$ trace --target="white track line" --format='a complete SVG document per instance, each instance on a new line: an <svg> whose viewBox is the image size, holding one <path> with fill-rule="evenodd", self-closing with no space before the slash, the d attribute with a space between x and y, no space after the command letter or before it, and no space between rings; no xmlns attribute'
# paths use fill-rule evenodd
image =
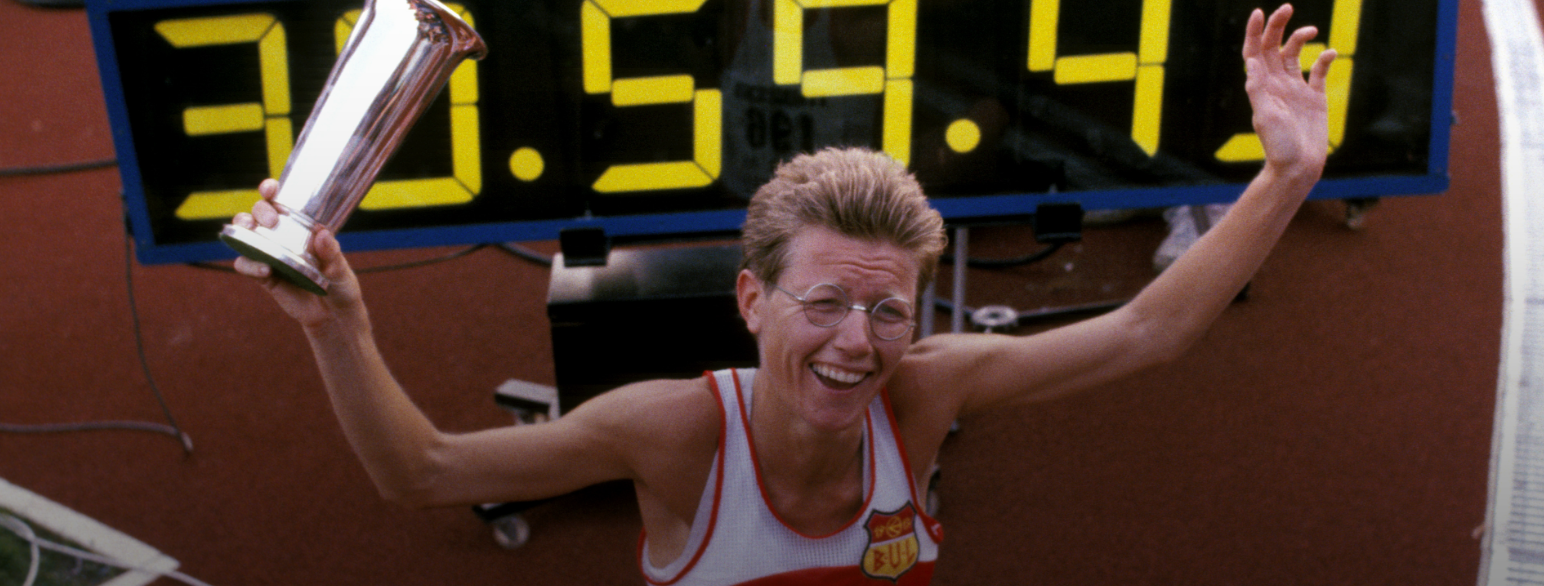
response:
<svg viewBox="0 0 1544 586"><path fill-rule="evenodd" d="M1505 232L1502 346L1498 377L1488 511L1479 577L1481 586L1544 584L1544 42L1533 0L1484 0L1484 14L1491 45L1501 133L1503 226Z"/></svg>

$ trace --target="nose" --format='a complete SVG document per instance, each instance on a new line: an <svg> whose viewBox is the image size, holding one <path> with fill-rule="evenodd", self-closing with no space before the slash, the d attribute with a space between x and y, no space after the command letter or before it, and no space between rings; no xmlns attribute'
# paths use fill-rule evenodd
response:
<svg viewBox="0 0 1544 586"><path fill-rule="evenodd" d="M868 355L873 349L867 313L859 310L851 310L842 321L833 326L836 331L832 340L833 346L850 357L859 357Z"/></svg>

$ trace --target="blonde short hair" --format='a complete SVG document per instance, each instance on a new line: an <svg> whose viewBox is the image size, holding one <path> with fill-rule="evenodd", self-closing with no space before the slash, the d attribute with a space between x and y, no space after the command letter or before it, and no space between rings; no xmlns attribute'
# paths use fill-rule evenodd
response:
<svg viewBox="0 0 1544 586"><path fill-rule="evenodd" d="M776 283L786 263L788 241L805 226L820 226L855 239L892 243L913 254L919 267L918 291L931 282L946 241L942 216L929 205L920 185L904 165L885 154L866 148L830 148L811 154L801 154L779 166L771 180L758 189L749 204L742 235L743 257L740 265L765 283Z"/></svg>

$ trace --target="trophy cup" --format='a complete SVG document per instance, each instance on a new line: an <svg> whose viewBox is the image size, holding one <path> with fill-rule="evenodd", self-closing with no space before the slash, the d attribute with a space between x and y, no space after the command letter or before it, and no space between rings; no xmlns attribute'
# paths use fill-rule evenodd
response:
<svg viewBox="0 0 1544 586"><path fill-rule="evenodd" d="M315 294L325 295L330 284L307 247L312 233L323 226L336 233L372 185L378 173L413 124L448 81L453 71L466 58L481 59L486 53L485 44L472 27L436 0L368 0L333 68L314 109L297 140L280 179L280 187L272 202L279 212L277 226L248 229L230 224L223 227L219 238L243 256L268 264L278 275Z"/></svg>

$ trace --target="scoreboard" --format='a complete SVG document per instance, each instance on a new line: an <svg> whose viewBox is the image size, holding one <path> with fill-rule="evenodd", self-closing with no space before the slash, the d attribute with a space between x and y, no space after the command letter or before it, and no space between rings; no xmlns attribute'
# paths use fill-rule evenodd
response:
<svg viewBox="0 0 1544 586"><path fill-rule="evenodd" d="M1039 204L1076 202L1088 209L1151 207L1232 200L1260 167L1264 156L1252 129L1240 54L1245 23L1256 2L1229 0L463 0L445 3L476 28L489 46L486 60L465 62L412 130L339 235L347 250L552 239L570 227L596 229L617 238L677 238L737 231L749 196L781 159L828 145L871 146L909 164L946 220L960 224L1030 214ZM255 202L260 179L278 177L363 3L359 0L88 0L87 7L122 175L126 206L141 263L189 262L234 256L216 239L220 226ZM1313 23L1321 33L1304 52L1305 65L1326 46L1340 53L1328 77L1331 152L1316 199L1433 193L1446 190L1457 0L1300 0L1289 29Z"/></svg>

